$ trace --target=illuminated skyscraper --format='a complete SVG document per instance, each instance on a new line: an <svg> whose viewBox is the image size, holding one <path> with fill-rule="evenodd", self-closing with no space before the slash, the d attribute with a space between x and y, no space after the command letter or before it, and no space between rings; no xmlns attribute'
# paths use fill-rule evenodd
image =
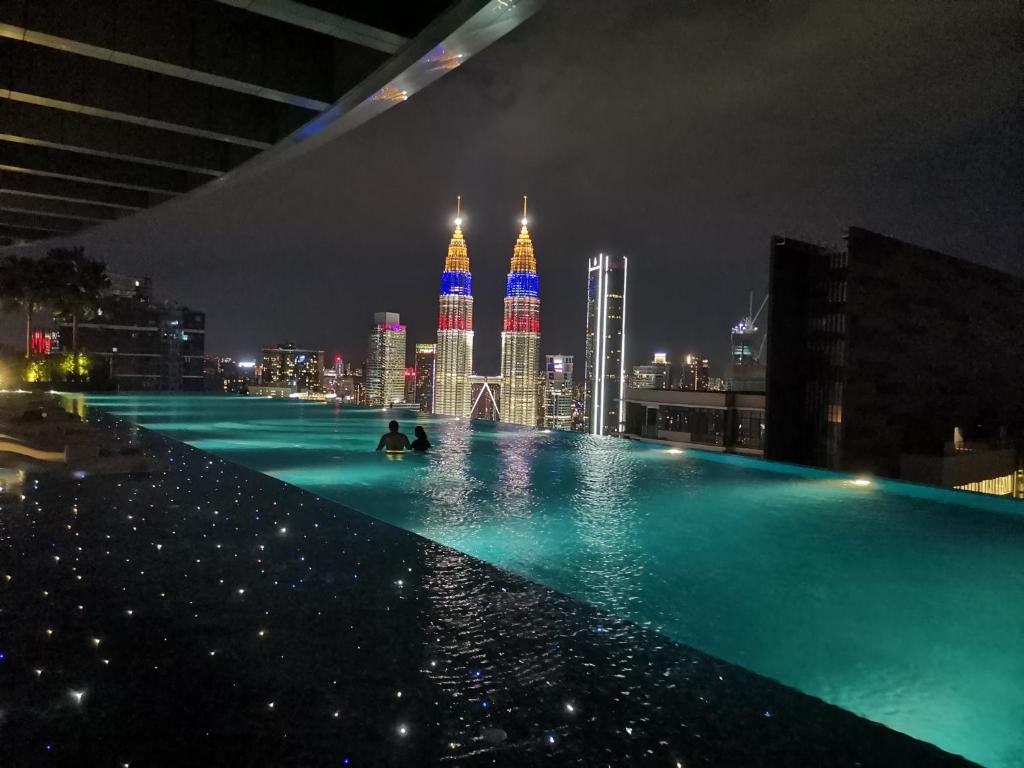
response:
<svg viewBox="0 0 1024 768"><path fill-rule="evenodd" d="M587 432L597 435L619 434L622 430L625 416L623 401L626 379L624 364L626 329L627 258L601 254L589 259L588 280L588 305L586 347L585 395Z"/></svg>
<svg viewBox="0 0 1024 768"><path fill-rule="evenodd" d="M668 362L666 353L655 353L650 364L632 366L628 387L632 389L662 390L670 388L671 378L671 367Z"/></svg>
<svg viewBox="0 0 1024 768"><path fill-rule="evenodd" d="M522 227L515 245L507 281L502 338L501 365L502 421L530 426L537 426L539 410L539 363L540 317L539 282L533 245L527 228L526 199L524 195Z"/></svg>
<svg viewBox="0 0 1024 768"><path fill-rule="evenodd" d="M378 407L387 406L405 400L406 327L400 324L400 317L398 313L380 312L374 314L374 323L371 327L368 343L368 350L366 370L366 397L368 405Z"/></svg>
<svg viewBox="0 0 1024 768"><path fill-rule="evenodd" d="M708 391L710 375L709 370L709 360L702 357L698 354L690 353L683 358L681 375L677 388L686 391Z"/></svg>
<svg viewBox="0 0 1024 768"><path fill-rule="evenodd" d="M324 361L324 351L298 348L293 343L284 343L274 346L263 347L259 380L261 384L273 386L290 386L296 391L321 392Z"/></svg>
<svg viewBox="0 0 1024 768"><path fill-rule="evenodd" d="M573 382L574 356L570 355L547 355L546 359L543 398L543 426L549 429L572 430Z"/></svg>
<svg viewBox="0 0 1024 768"><path fill-rule="evenodd" d="M467 247L461 229L461 198L459 196L454 231L448 248L441 285L433 399L433 412L468 419L471 405L471 391L468 379L473 367L473 312L472 279Z"/></svg>
<svg viewBox="0 0 1024 768"><path fill-rule="evenodd" d="M415 398L414 402L418 402L422 411L434 412L434 393L436 350L436 344L415 344Z"/></svg>

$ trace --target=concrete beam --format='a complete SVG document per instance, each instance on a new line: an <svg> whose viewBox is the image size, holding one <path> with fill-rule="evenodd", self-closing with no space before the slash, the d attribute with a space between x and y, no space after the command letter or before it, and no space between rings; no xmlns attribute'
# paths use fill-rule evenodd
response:
<svg viewBox="0 0 1024 768"><path fill-rule="evenodd" d="M66 234L74 232L82 227L82 222L39 215L38 214L4 210L0 210L0 225L38 231L43 231L53 233L62 233Z"/></svg>
<svg viewBox="0 0 1024 768"><path fill-rule="evenodd" d="M46 229L38 229L13 225L8 225L0 221L0 246L12 246L28 242L59 236L64 233Z"/></svg>
<svg viewBox="0 0 1024 768"><path fill-rule="evenodd" d="M394 53L409 40L405 37L316 8L291 0L217 0L215 1L342 40L390 54Z"/></svg>
<svg viewBox="0 0 1024 768"><path fill-rule="evenodd" d="M261 149L265 148L304 123L311 114L306 110L171 77L150 73L43 47L30 46L0 36L0 96L16 101L71 112L80 112L103 118Z"/></svg>
<svg viewBox="0 0 1024 768"><path fill-rule="evenodd" d="M0 170L25 173L53 178L60 178L151 193L162 196L172 196L187 192L209 178L177 170L145 166L118 160L78 155L49 148L10 143L0 143Z"/></svg>
<svg viewBox="0 0 1024 768"><path fill-rule="evenodd" d="M51 147L79 153L189 171L215 177L255 155L257 150L204 139L174 134L139 126L123 125L90 115L73 114L12 100L0 100L0 139L10 141Z"/></svg>
<svg viewBox="0 0 1024 768"><path fill-rule="evenodd" d="M0 193L16 194L20 196L82 204L110 209L115 213L136 211L147 207L154 202L148 193L68 180L21 173L0 171Z"/></svg>
<svg viewBox="0 0 1024 768"><path fill-rule="evenodd" d="M322 111L330 106L330 102L280 90L256 83L249 82L114 49L82 42L74 39L0 21L0 37L40 46L137 69L282 103L316 112Z"/></svg>
<svg viewBox="0 0 1024 768"><path fill-rule="evenodd" d="M0 210L4 210L50 216L96 223L110 221L127 212L108 207L21 194L0 188Z"/></svg>

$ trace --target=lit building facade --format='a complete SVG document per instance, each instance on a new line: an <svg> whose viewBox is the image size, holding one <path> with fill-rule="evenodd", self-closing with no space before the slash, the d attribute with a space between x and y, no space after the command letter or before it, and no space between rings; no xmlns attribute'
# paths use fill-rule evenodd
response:
<svg viewBox="0 0 1024 768"><path fill-rule="evenodd" d="M368 352L366 368L366 404L373 407L385 407L397 402L405 402L406 327L400 323L400 314L391 312L379 312L374 314L374 323L371 327L368 342Z"/></svg>
<svg viewBox="0 0 1024 768"><path fill-rule="evenodd" d="M709 391L710 369L709 360L691 352L682 359L682 372L677 388L686 391Z"/></svg>
<svg viewBox="0 0 1024 768"><path fill-rule="evenodd" d="M670 379L671 367L668 362L666 353L655 353L651 363L642 365L635 365L631 369L628 386L633 389L669 389L671 383Z"/></svg>
<svg viewBox="0 0 1024 768"><path fill-rule="evenodd" d="M624 362L625 355L628 258L600 254L589 259L588 274L588 307L586 341L585 395L587 432L597 435L616 435L621 433L625 416L623 405L626 381Z"/></svg>
<svg viewBox="0 0 1024 768"><path fill-rule="evenodd" d="M265 347L262 351L259 380L260 385L275 387L287 386L297 392L304 391L316 393L323 391L322 382L325 354L323 350L297 348L293 343L288 343Z"/></svg>
<svg viewBox="0 0 1024 768"><path fill-rule="evenodd" d="M471 392L469 380L473 365L473 312L472 279L467 246L461 228L461 197L459 200L455 227L448 249L441 281L434 381L432 386L433 412L441 414L465 418L469 416L471 405Z"/></svg>
<svg viewBox="0 0 1024 768"><path fill-rule="evenodd" d="M504 304L503 332L501 337L502 421L529 426L537 426L540 406L539 368L540 316L539 281L533 244L527 228L526 201L524 196L522 227L513 251Z"/></svg>
<svg viewBox="0 0 1024 768"><path fill-rule="evenodd" d="M543 426L548 429L572 430L573 402L573 383L574 357L570 355L546 355L545 362L543 400Z"/></svg>
<svg viewBox="0 0 1024 768"><path fill-rule="evenodd" d="M430 413L434 412L434 397L436 354L437 344L415 344L415 398L413 402L419 403L421 410Z"/></svg>

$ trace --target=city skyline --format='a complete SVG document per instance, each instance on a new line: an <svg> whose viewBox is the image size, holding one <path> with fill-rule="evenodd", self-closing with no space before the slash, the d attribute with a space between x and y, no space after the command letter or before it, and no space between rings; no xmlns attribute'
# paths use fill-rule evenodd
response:
<svg viewBox="0 0 1024 768"><path fill-rule="evenodd" d="M546 302L542 353L583 354L585 315L578 263L600 251L629 254L637 291L631 317L635 340L627 363L645 362L654 351L669 351L674 362L693 349L708 357L717 375L729 352L728 329L746 313L748 293L767 290L767 250L772 234L789 232L814 241L838 242L850 223L1019 274L1024 241L1019 186L1024 160L1017 134L1015 81L1005 63L1015 43L1013 13L993 2L969 6L893 3L871 18L837 1L800 9L759 3L744 11L705 3L682 15L668 6L637 15L614 3L599 2L592 13L555 3L440 82L338 141L222 195L212 190L86 233L73 241L114 271L152 276L161 293L208 312L209 352L252 358L266 340L289 339L361 362L366 319L383 305L401 311L413 342L433 341L437 318L436 286L441 238L448 239L451 202L457 193L473 203L466 220L473 250L475 292L489 302L501 295L517 194L530 190L533 235L543 248ZM501 313L480 311L474 329L481 340L500 334ZM481 343L475 366L482 373L498 371L498 349ZM664 323L665 306L687 306L686 325ZM575 54L558 44L565 28L574 29ZM879 52L869 68L856 53L866 45ZM610 51L604 35L612 28L627 31ZM7 317L12 344L19 339L16 319Z"/></svg>

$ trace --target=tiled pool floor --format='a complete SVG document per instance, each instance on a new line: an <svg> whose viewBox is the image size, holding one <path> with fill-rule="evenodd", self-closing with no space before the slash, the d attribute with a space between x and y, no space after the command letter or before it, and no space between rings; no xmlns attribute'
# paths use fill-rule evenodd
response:
<svg viewBox="0 0 1024 768"><path fill-rule="evenodd" d="M671 641L438 544L351 511L296 488L121 422L105 425L166 463L166 470L149 477L40 478L0 504L0 766L420 766L452 761L457 765L688 765L887 766L966 765L961 759Z"/></svg>

